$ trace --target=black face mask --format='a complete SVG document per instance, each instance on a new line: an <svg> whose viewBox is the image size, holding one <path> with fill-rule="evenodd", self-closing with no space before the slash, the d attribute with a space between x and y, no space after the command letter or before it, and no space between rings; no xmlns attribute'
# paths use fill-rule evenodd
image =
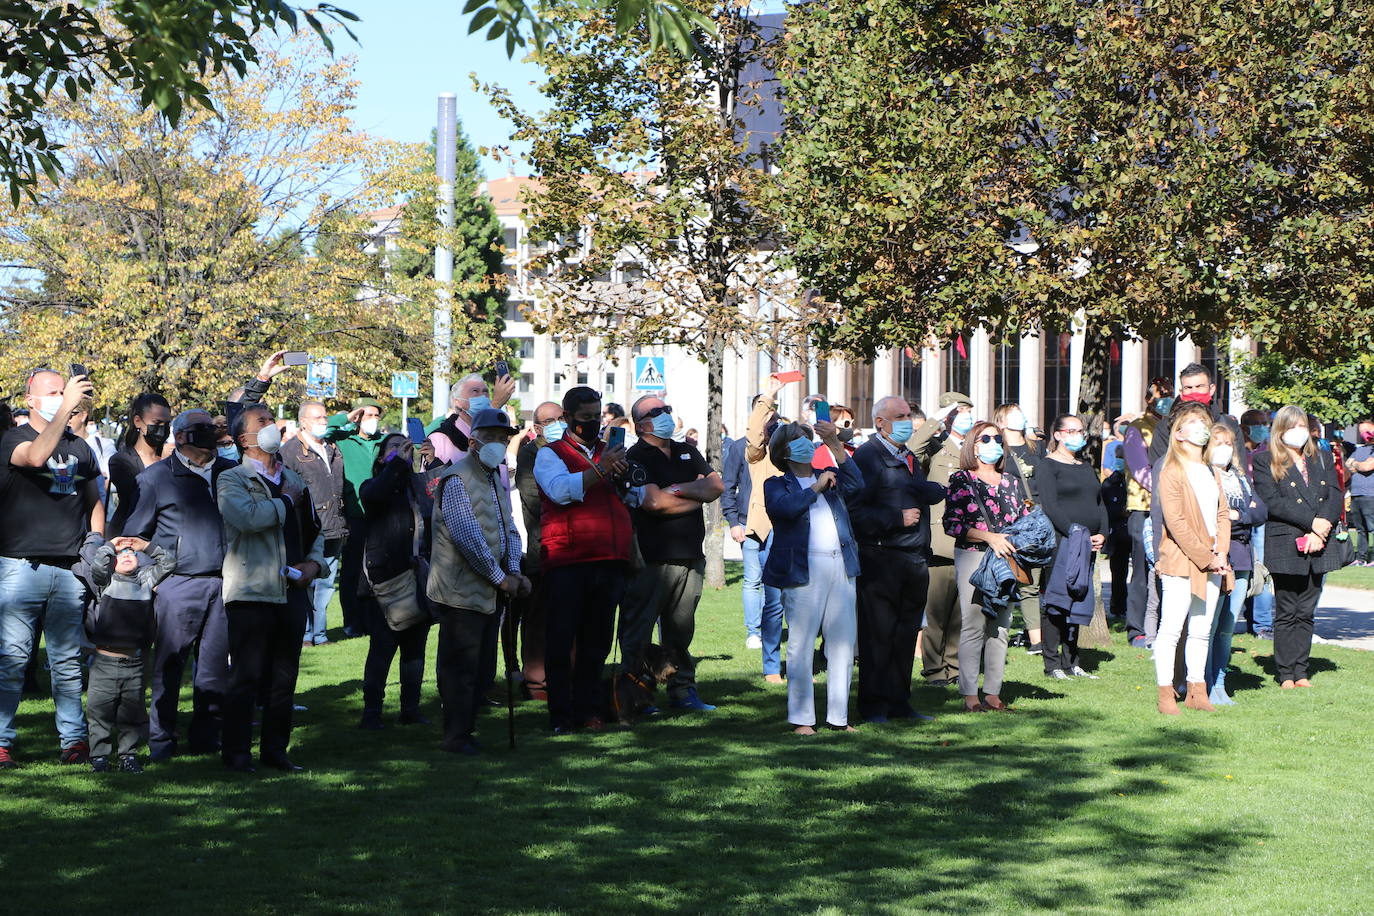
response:
<svg viewBox="0 0 1374 916"><path fill-rule="evenodd" d="M148 424L143 431L143 437L147 443L155 449L159 449L165 444L169 437L170 433L170 424L166 423Z"/></svg>
<svg viewBox="0 0 1374 916"><path fill-rule="evenodd" d="M840 428L837 432L837 437L841 442L846 443L852 441L855 435L855 430L849 426L844 428Z"/></svg>
<svg viewBox="0 0 1374 916"><path fill-rule="evenodd" d="M600 429L600 419L593 419L591 420L582 421L574 420L570 425L571 431L585 444L589 445L597 439Z"/></svg>
<svg viewBox="0 0 1374 916"><path fill-rule="evenodd" d="M186 444L205 450L214 450L217 446L219 435L215 427L211 424L195 424L186 429Z"/></svg>

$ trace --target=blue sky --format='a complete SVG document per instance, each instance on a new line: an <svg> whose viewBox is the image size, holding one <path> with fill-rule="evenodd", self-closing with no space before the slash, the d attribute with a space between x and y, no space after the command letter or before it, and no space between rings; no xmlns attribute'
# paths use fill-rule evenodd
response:
<svg viewBox="0 0 1374 916"><path fill-rule="evenodd" d="M540 96L535 87L543 73L537 66L521 62L522 50L518 49L515 61L506 58L504 41L486 42L482 32L470 37L466 32L468 17L462 15L463 0L338 0L339 5L359 15L362 21L354 25L359 41L355 44L342 35L336 43L337 53L357 57L356 75L361 82L355 119L360 130L399 141L418 142L426 140L435 125L438 93L450 91L457 95L459 120L474 146L493 146L509 143L510 125L499 117L483 96L472 89L472 71L483 81L498 83L510 89L517 103L528 108L539 108ZM506 163L482 162L488 179L506 174ZM515 164L516 173L524 173L523 166Z"/></svg>

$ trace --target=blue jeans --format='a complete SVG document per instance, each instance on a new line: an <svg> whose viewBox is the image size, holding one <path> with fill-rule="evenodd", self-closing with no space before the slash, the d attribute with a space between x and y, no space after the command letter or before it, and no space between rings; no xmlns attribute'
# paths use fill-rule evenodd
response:
<svg viewBox="0 0 1374 916"><path fill-rule="evenodd" d="M83 631L83 587L69 569L0 556L0 746L12 747L16 734L14 721L20 699L25 667L35 647L37 624L41 619L46 641L57 727L63 748L85 740L87 731L82 702L81 642Z"/></svg>
<svg viewBox="0 0 1374 916"><path fill-rule="evenodd" d="M1274 621L1274 598L1272 583L1249 602L1249 619L1255 630L1272 630ZM1252 540L1255 561L1263 563L1264 557L1265 529L1263 525L1253 529Z"/></svg>
<svg viewBox="0 0 1374 916"><path fill-rule="evenodd" d="M333 595L339 566L339 558L335 557L325 560L325 574L315 580L311 585L312 611L308 619L304 641L318 645L327 641L327 609Z"/></svg>
<svg viewBox="0 0 1374 916"><path fill-rule="evenodd" d="M762 649L763 671L764 675L781 673L780 645L783 626L783 607L780 589L762 584L762 571L767 561L773 538L771 531L761 546L754 537L746 537L742 545L743 563L742 594L746 629L750 635L760 635L763 645Z"/></svg>
<svg viewBox="0 0 1374 916"><path fill-rule="evenodd" d="M1234 586L1231 592L1220 595L1214 619L1205 677L1205 683L1209 693L1215 684L1225 688L1225 675L1229 665L1236 622L1244 607L1249 584L1249 576L1237 571Z"/></svg>

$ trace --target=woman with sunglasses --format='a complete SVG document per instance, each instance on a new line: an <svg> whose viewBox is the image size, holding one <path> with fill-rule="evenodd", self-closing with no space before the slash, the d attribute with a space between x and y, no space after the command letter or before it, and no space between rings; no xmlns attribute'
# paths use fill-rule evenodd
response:
<svg viewBox="0 0 1374 916"><path fill-rule="evenodd" d="M134 398L129 409L129 426L121 440L119 449L111 458L109 464L110 484L117 498L117 504L107 528L107 536L113 537L120 535L138 500L139 491L137 479L144 469L172 453L176 443L169 442L171 414L169 403L163 396L155 393L143 393Z"/></svg>
<svg viewBox="0 0 1374 916"><path fill-rule="evenodd" d="M1078 457L1087 442L1084 424L1077 415L1065 414L1056 418L1051 427L1050 450L1039 466L1037 478L1042 507L1053 525L1059 541L1046 581L1051 581L1058 566L1068 560L1068 552L1062 549L1074 526L1078 524L1089 531L1091 546L1088 563L1093 564L1109 529L1109 520L1097 473L1089 462ZM1071 676L1096 678L1080 667L1077 640L1079 625L1091 621L1070 608L1052 606L1042 598L1042 633L1044 670L1047 676L1056 679L1067 679Z"/></svg>
<svg viewBox="0 0 1374 916"><path fill-rule="evenodd" d="M1003 557L1010 557L1015 549L1001 530L1029 513L1031 506L1022 481L1007 469L1003 437L996 424L984 421L974 425L961 447L961 469L951 475L943 520L945 532L955 540L954 564L962 617L958 651L960 692L967 712L1007 709L1000 697L1005 665L1012 605L1006 604L995 617L985 614L971 581L987 549ZM983 671L984 700L979 701L978 676ZM1037 597L1025 596L1023 602L1039 602Z"/></svg>

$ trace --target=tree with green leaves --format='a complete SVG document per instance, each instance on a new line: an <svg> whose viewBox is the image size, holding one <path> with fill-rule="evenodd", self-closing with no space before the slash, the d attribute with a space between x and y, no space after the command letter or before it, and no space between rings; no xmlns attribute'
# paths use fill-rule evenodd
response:
<svg viewBox="0 0 1374 916"><path fill-rule="evenodd" d="M1268 351L1257 356L1243 359L1238 367L1245 402L1254 408L1273 411L1289 404L1298 405L1324 422L1348 425L1363 417L1374 415L1374 354L1362 353L1349 359L1331 361L1308 358L1291 358L1277 351Z"/></svg>
<svg viewBox="0 0 1374 916"><path fill-rule="evenodd" d="M538 180L525 194L530 242L546 247L533 264L538 300L529 318L539 330L563 337L598 337L608 347L676 344L707 365L708 405L704 439L707 459L719 465L725 352L728 347L758 340L767 326L755 305L761 298L789 303L796 298L795 282L777 267L770 250L777 231L763 202L772 177L753 154L744 116L758 94L743 74L772 52L773 43L763 34L746 4L714 8L714 31L701 34L702 54L695 61L655 45L646 29L619 34L613 21L590 13L571 14L540 59L550 78L542 88L549 106L541 115L519 110L503 90L490 89L495 104L515 125L513 139L529 143L528 160ZM714 584L723 584L717 538L715 544Z"/></svg>
<svg viewBox="0 0 1374 916"><path fill-rule="evenodd" d="M1374 127L1374 21L1361 4L1261 0L1248 4L1163 0L1148 4L1047 0L915 6L893 0L837 0L792 6L783 76L789 119L782 148L779 208L799 273L831 306L820 332L827 343L858 356L892 344L913 346L981 325L1002 341L1035 329L1087 328L1090 366L1101 366L1109 337L1191 334L1195 340L1226 340L1233 331L1247 333L1286 353L1334 357L1374 345L1374 172L1368 150Z"/></svg>

